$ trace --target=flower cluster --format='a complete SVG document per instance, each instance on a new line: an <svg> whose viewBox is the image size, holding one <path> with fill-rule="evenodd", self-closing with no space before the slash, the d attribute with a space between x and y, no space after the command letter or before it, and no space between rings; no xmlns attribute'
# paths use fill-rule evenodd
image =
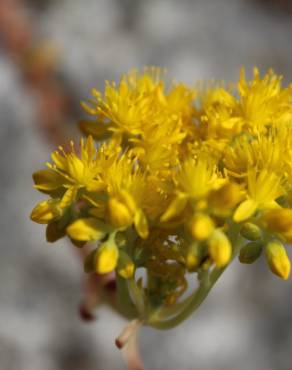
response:
<svg viewBox="0 0 292 370"><path fill-rule="evenodd" d="M122 77L118 84L106 82L104 93L92 90L92 99L82 105L91 118L81 122L79 126L88 139L82 139L78 150L71 142L71 150L67 153L61 147L52 154L52 163L47 164L48 168L34 173L35 188L49 195L49 199L38 204L30 214L33 221L47 225L46 236L48 243L67 235L78 248L90 243L91 249L85 260L85 272L102 274L115 272L124 312L131 312L145 324L160 328L170 328L187 317L202 301L231 260L238 255L241 263L252 263L263 254L272 272L285 280L290 274L290 262L283 244L292 242L292 86L282 87L282 78L270 71L262 78L256 68L249 81L242 69L238 83L228 86L221 83L198 84L191 88L182 83L164 81L164 72L157 68L147 68L141 72L134 71ZM188 285L195 286L194 292L189 292Z"/></svg>

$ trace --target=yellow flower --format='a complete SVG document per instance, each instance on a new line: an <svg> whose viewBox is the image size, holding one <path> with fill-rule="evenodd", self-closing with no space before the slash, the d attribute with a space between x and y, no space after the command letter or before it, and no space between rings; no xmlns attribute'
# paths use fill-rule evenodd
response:
<svg viewBox="0 0 292 370"><path fill-rule="evenodd" d="M239 117L240 115L251 132L258 132L265 130L265 126L272 125L278 121L281 120L282 116L289 114L290 118L292 117L291 104L291 92L287 89L282 89L281 86L282 76L278 76L271 70L261 79L259 71L256 67L254 70L254 78L250 81L246 81L244 70L242 68L240 79L238 86L240 96Z"/></svg>
<svg viewBox="0 0 292 370"><path fill-rule="evenodd" d="M184 161L178 174L176 178L178 185L182 192L186 194L191 198L195 199L199 199L205 196L212 190L220 188L224 183L226 181L220 173L215 163L209 158L203 155L195 159L190 158Z"/></svg>
<svg viewBox="0 0 292 370"><path fill-rule="evenodd" d="M157 99L157 95L155 96L155 91L163 83L160 78L161 70L155 68L149 71L147 69L144 74L138 74L136 70L127 75L123 76L118 86L114 83L106 82L104 96L98 91L94 89L91 91L95 99L92 103L93 108L83 104L88 113L97 117L97 122L92 124L93 130L91 131L88 123L87 133L94 133L94 125L100 125L116 133L135 135L142 133L144 125L151 121L155 115L153 108L153 104L155 104Z"/></svg>
<svg viewBox="0 0 292 370"><path fill-rule="evenodd" d="M264 209L278 208L280 207L276 200L279 197L285 193L282 184L282 179L273 172L269 172L265 169L259 172L255 168L248 170L247 185L247 199L242 202L237 208L234 213L233 219L237 222L240 222L246 220L252 216L257 209L266 210Z"/></svg>
<svg viewBox="0 0 292 370"><path fill-rule="evenodd" d="M145 207L146 200L144 196L147 186L147 178L141 171L134 161L129 158L126 153L125 153L103 172L102 177L104 184L106 184L106 189L109 199L108 207L109 211L109 218L114 226L123 228L127 227L134 222L137 231L141 237L146 238L148 235L148 230L147 219L143 210Z"/></svg>
<svg viewBox="0 0 292 370"><path fill-rule="evenodd" d="M259 170L265 169L276 173L282 175L288 170L289 163L291 163L291 129L284 127L280 127L276 129L272 128L268 133L260 133L256 136L246 135L241 135L235 139L231 145L227 147L224 156L224 164L229 174L237 178L241 178L247 175L248 168L255 167Z"/></svg>
<svg viewBox="0 0 292 370"><path fill-rule="evenodd" d="M232 138L235 135L239 133L243 124L242 120L239 118L234 116L238 104L234 96L223 88L219 87L212 88L209 88L202 96L202 103L200 121L201 119L200 127L201 135L207 140L211 138L216 139Z"/></svg>
<svg viewBox="0 0 292 370"><path fill-rule="evenodd" d="M55 151L52 155L53 164L47 163L48 169L35 172L33 176L35 184L35 188L39 190L52 195L60 193L66 203L69 204L76 199L78 189L86 189L90 191L98 190L102 189L102 183L100 182L99 175L102 171L102 168L98 160L97 151L94 146L93 140L91 136L89 136L85 143L82 138L80 145L80 157L76 154L73 142L71 142L71 152L67 153L60 146L59 151Z"/></svg>
<svg viewBox="0 0 292 370"><path fill-rule="evenodd" d="M125 314L131 316L135 314L143 323L163 328L170 328L189 315L193 307L198 307L223 270L237 254L242 263L253 263L264 251L271 271L286 280L290 272L290 261L282 244L274 238L292 243L292 86L282 87L282 78L271 71L262 77L256 68L251 79L247 81L243 69L238 82L230 85L210 82L193 88L184 84L165 80L162 70L153 67L123 75L119 82L106 82L104 92L92 90L93 99L83 105L93 120L83 120L80 124L82 131L93 136L81 140L80 148L75 150L73 142L68 153L60 148L52 154L52 162L47 169L38 171L33 175L36 188L48 197L33 209L31 217L35 222L47 224L46 239L51 243L67 235L78 248L88 243L86 249L92 247L84 262L84 271L91 273L106 274L114 271L119 281L118 288ZM193 291L187 298L182 297L188 286L189 274L196 278ZM92 137L98 141L96 147Z"/></svg>
<svg viewBox="0 0 292 370"><path fill-rule="evenodd" d="M174 179L176 186L176 193L172 199L171 199L167 208L160 219L162 222L166 222L182 213L186 207L189 201L196 202L197 209L202 206L207 205L207 201L199 202L208 195L211 190L219 189L226 181L220 173L213 159L203 155L193 158L189 157L184 161Z"/></svg>

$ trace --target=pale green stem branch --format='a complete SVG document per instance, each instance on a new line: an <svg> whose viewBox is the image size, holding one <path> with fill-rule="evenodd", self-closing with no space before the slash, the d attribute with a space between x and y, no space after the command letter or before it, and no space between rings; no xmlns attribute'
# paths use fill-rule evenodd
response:
<svg viewBox="0 0 292 370"><path fill-rule="evenodd" d="M153 327L160 329L170 329L176 326L189 317L202 303L205 299L216 282L227 267L228 265L223 268L215 268L210 274L206 274L203 276L199 286L192 296L191 296L184 301L176 305L170 310L162 308L159 309L148 318L147 324ZM229 237L232 243L233 247L233 253L231 261L232 261L239 251L240 245L240 239L238 231L238 227L234 225L232 234ZM175 316L169 319L165 319L166 315L173 312L177 314Z"/></svg>

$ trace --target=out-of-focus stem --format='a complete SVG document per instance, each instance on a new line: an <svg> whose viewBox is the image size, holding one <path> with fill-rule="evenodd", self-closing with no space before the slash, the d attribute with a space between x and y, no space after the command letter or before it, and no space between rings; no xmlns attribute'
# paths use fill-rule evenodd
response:
<svg viewBox="0 0 292 370"><path fill-rule="evenodd" d="M210 273L204 274L196 291L188 298L184 301L172 307L171 311L167 309L161 308L154 312L149 318L146 323L151 326L160 329L170 329L176 326L182 322L190 316L203 302L216 282L227 267L231 262L238 254L240 246L240 237L237 225L234 225L230 233L229 238L232 243L233 247L233 254L230 263L226 266L220 269L216 268ZM171 318L168 316L171 312L173 314Z"/></svg>
<svg viewBox="0 0 292 370"><path fill-rule="evenodd" d="M137 329L137 330L131 337L122 352L123 354L124 359L129 369L130 370L145 370L145 369L140 356L138 342L138 333L139 329Z"/></svg>

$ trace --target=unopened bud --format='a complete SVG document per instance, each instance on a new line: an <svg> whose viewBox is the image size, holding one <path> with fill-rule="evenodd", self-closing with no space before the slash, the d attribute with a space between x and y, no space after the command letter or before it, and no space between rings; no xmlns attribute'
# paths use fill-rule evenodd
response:
<svg viewBox="0 0 292 370"><path fill-rule="evenodd" d="M209 196L209 201L212 207L216 210L216 214L225 214L229 212L239 203L242 198L242 191L239 185L231 183L227 183L218 189L211 192Z"/></svg>
<svg viewBox="0 0 292 370"><path fill-rule="evenodd" d="M262 244L258 242L254 242L254 241L247 244L243 247L241 248L239 256L239 260L241 263L250 264L257 260L261 254L262 252Z"/></svg>
<svg viewBox="0 0 292 370"><path fill-rule="evenodd" d="M202 259L202 250L201 246L197 243L192 243L188 248L188 250L185 258L185 262L187 267L189 271L193 271L199 266Z"/></svg>
<svg viewBox="0 0 292 370"><path fill-rule="evenodd" d="M61 211L59 207L58 208L59 201L55 200L47 200L49 201L44 201L37 204L37 205L32 211L31 216L30 216L32 221L42 224L47 224L52 221L61 216Z"/></svg>
<svg viewBox="0 0 292 370"><path fill-rule="evenodd" d="M132 277L134 273L135 267L135 266L132 260L126 252L122 250L120 250L119 253L118 265L117 270L120 276L121 276L125 279L128 279Z"/></svg>
<svg viewBox="0 0 292 370"><path fill-rule="evenodd" d="M232 252L232 247L228 238L227 237L223 232L219 230L215 230L208 241L208 247L209 253L212 259L215 263L217 267L221 268L227 265L231 258Z"/></svg>
<svg viewBox="0 0 292 370"><path fill-rule="evenodd" d="M288 279L290 272L290 268L291 266L289 258L283 245L278 241L272 241L267 244L266 249L266 258L269 266L272 272L283 279L286 280Z"/></svg>
<svg viewBox="0 0 292 370"><path fill-rule="evenodd" d="M129 210L126 205L125 205L115 198L111 198L108 203L109 215L111 223L116 227L121 228L125 227L129 225L133 222L133 216Z"/></svg>
<svg viewBox="0 0 292 370"><path fill-rule="evenodd" d="M210 236L214 229L214 224L212 220L209 216L202 214L196 214L191 220L189 224L189 228L190 232L194 239L198 240L199 241L205 240Z"/></svg>
<svg viewBox="0 0 292 370"><path fill-rule="evenodd" d="M118 249L114 242L112 240L108 240L99 247L96 253L95 268L96 272L103 274L108 273L112 271L116 268L118 260L118 256L119 254Z"/></svg>
<svg viewBox="0 0 292 370"><path fill-rule="evenodd" d="M240 232L243 237L249 240L253 241L257 240L261 238L261 232L260 228L256 225L250 222L247 222L242 225Z"/></svg>
<svg viewBox="0 0 292 370"><path fill-rule="evenodd" d="M270 230L275 231L281 233L285 233L291 231L292 231L292 209L286 209L280 208L282 209L275 209L268 212L266 214L264 217L264 220L267 224L267 226Z"/></svg>

